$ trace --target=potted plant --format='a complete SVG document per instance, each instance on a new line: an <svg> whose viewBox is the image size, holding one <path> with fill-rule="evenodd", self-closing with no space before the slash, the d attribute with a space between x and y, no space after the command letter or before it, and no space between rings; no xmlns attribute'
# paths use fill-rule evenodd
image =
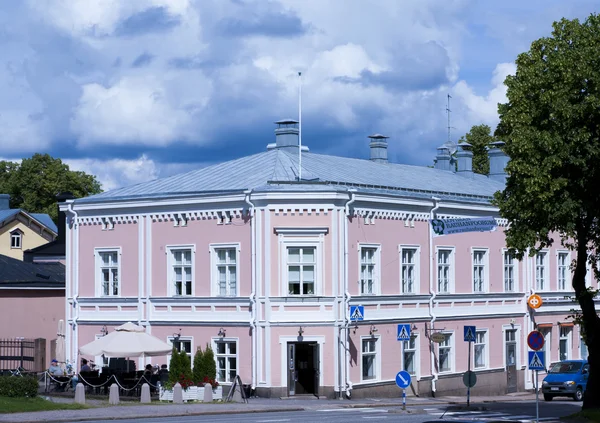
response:
<svg viewBox="0 0 600 423"><path fill-rule="evenodd" d="M183 401L197 400L198 395L197 391L198 389L192 379L191 362L185 351L178 352L174 347L172 353L170 363L169 380L161 387L160 394L160 400L173 401L173 388L177 382L182 386Z"/></svg>

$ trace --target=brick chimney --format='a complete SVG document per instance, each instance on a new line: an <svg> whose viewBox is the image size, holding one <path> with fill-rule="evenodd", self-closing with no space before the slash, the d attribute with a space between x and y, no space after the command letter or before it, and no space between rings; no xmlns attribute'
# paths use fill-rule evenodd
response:
<svg viewBox="0 0 600 423"><path fill-rule="evenodd" d="M379 163L388 163L388 157L387 153L388 145L387 141L386 141L389 137L379 134L374 134L367 137L371 140L369 144L370 150L370 160Z"/></svg>

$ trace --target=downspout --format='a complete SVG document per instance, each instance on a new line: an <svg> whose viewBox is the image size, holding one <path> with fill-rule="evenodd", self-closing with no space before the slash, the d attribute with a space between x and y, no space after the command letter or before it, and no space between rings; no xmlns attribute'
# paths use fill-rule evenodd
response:
<svg viewBox="0 0 600 423"><path fill-rule="evenodd" d="M245 197L245 201L250 207L251 242L251 263L252 267L251 276L251 284L252 290L249 299L251 307L251 312L250 325L252 332L252 352L251 357L252 369L251 388L253 391L256 389L257 371L257 334L256 285L256 270L257 266L256 259L256 222L253 221L255 206L250 200L250 196L253 190L244 191Z"/></svg>
<svg viewBox="0 0 600 423"><path fill-rule="evenodd" d="M433 233L431 224L428 225L429 235L429 291L430 295L429 304L430 326L430 330L433 331L436 318L436 316L433 310L434 305L433 305L436 294L434 278L434 267L433 262L434 258L433 245ZM432 392L432 396L435 397L436 387L436 383L439 377L435 367L435 355L430 339L430 358L431 372L433 376L431 386ZM435 218L435 213L439 207L439 203L440 199L432 196L433 206L430 212L430 219Z"/></svg>
<svg viewBox="0 0 600 423"><path fill-rule="evenodd" d="M70 215L73 229L74 231L74 235L69 237L68 242L65 238L65 245L70 245L70 257L69 269L73 299L73 315L70 340L70 358L73 360L75 369L77 365L75 358L78 352L77 325L79 314L78 298L79 294L78 274L79 264L77 220L78 214L73 208L73 199L68 203L66 212ZM66 321L68 314L64 316ZM71 235L71 229L68 234ZM65 226L68 222L64 222Z"/></svg>
<svg viewBox="0 0 600 423"><path fill-rule="evenodd" d="M350 205L356 201L355 194L356 190L348 190L350 196L345 205L344 226L344 295L344 340L344 352L345 374L345 391L347 398L351 398L352 383L350 379L350 370L349 341L349 326L350 322L349 315L349 305L351 298L351 296L348 290L348 247L349 243L348 238L348 224L350 213ZM340 385L340 394L341 392L341 383Z"/></svg>

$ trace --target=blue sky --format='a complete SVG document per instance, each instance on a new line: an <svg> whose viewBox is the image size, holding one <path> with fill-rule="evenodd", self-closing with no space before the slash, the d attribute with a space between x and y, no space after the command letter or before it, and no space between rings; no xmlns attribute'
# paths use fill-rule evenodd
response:
<svg viewBox="0 0 600 423"><path fill-rule="evenodd" d="M0 0L0 158L16 161L40 151L61 158L73 168L95 174L106 189L132 184L263 151L274 139L274 120L297 117L298 70L303 72L303 142L312 152L368 158L368 135L377 132L389 136L389 157L392 162L431 165L437 147L447 138L446 95L452 94L452 139L456 140L474 124L497 125L497 103L505 101L504 77L515 70L516 55L528 49L532 40L550 34L552 22L562 17L582 19L600 11L600 0L506 0L502 1L466 0L255 0Z"/></svg>

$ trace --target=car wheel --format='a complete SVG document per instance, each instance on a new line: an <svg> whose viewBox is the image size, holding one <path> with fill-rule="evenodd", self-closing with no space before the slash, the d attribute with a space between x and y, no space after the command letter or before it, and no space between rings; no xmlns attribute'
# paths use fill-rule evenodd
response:
<svg viewBox="0 0 600 423"><path fill-rule="evenodd" d="M582 401L583 399L583 392L581 388L577 388L577 389L573 397L575 401Z"/></svg>
<svg viewBox="0 0 600 423"><path fill-rule="evenodd" d="M544 400L547 401L551 401L553 398L553 396L549 394L544 394Z"/></svg>

